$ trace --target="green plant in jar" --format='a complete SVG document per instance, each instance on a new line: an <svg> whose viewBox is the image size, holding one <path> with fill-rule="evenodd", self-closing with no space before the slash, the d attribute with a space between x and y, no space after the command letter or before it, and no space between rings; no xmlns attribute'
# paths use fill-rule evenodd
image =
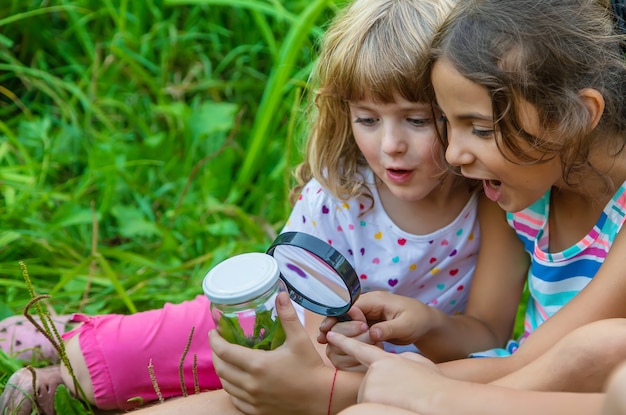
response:
<svg viewBox="0 0 626 415"><path fill-rule="evenodd" d="M237 344L255 349L266 350L272 350L284 343L286 336L279 318L272 319L272 310L265 310L256 313L253 334L247 336L239 323L239 317L226 314L221 315L218 325L218 330L223 338L232 343Z"/></svg>
<svg viewBox="0 0 626 415"><path fill-rule="evenodd" d="M232 257L222 262L209 271L203 280L203 290L211 302L211 313L219 333L226 340L232 343L255 349L266 350L272 350L284 343L286 336L280 320L275 312L275 305L276 297L283 288L283 284L279 277L278 266L274 258L270 255L259 253L248 253Z"/></svg>

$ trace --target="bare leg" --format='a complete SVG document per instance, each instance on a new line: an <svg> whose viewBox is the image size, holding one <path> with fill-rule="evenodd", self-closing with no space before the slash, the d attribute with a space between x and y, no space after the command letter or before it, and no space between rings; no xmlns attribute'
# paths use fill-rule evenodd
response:
<svg viewBox="0 0 626 415"><path fill-rule="evenodd" d="M604 404L601 414L604 415L626 415L626 363L622 363L612 374L608 383L606 398Z"/></svg>
<svg viewBox="0 0 626 415"><path fill-rule="evenodd" d="M76 391L73 380L67 368L63 365L61 365L61 374L63 382L71 393L81 399L86 398L90 404L95 405L95 398L92 383L87 366L86 362L79 345L79 338L80 334L72 337L66 341L65 346L67 355L74 374L85 396L78 393Z"/></svg>
<svg viewBox="0 0 626 415"><path fill-rule="evenodd" d="M382 414L389 415L416 415L416 413L402 409L378 404L366 403L352 406L340 412L338 415L378 415Z"/></svg>
<svg viewBox="0 0 626 415"><path fill-rule="evenodd" d="M626 358L626 319L609 319L594 322L579 328L563 338L539 358L518 370L491 383L517 389L544 391L592 392L600 392L614 367Z"/></svg>

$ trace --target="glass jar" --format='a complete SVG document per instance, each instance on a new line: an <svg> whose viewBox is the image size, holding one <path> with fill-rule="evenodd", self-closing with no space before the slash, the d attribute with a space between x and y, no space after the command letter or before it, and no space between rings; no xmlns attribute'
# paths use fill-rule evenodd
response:
<svg viewBox="0 0 626 415"><path fill-rule="evenodd" d="M210 301L211 314L218 331L223 338L230 342L255 349L272 350L281 345L285 339L285 333L276 313L275 306L276 297L280 291L285 291L285 286L281 279L276 260L270 255L262 253L245 253L227 259L210 270L206 275L203 281L203 289L205 294Z"/></svg>

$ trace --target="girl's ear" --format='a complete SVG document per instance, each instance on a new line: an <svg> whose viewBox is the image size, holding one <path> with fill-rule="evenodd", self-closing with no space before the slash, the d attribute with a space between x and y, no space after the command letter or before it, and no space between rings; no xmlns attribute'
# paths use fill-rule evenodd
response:
<svg viewBox="0 0 626 415"><path fill-rule="evenodd" d="M599 122L604 111L605 106L605 102L603 97L601 93L597 90L592 88L585 88L580 91L579 94L589 114L589 121L590 119L589 129L592 130L596 127Z"/></svg>

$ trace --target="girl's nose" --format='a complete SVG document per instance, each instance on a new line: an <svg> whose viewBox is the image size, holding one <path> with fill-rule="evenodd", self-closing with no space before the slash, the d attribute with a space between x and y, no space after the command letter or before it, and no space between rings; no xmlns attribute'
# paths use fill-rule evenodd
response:
<svg viewBox="0 0 626 415"><path fill-rule="evenodd" d="M390 127L385 128L383 133L384 135L382 139L382 151L387 154L397 154L406 152L407 148L407 144L405 139L402 133L399 129L394 128L393 126L388 126Z"/></svg>
<svg viewBox="0 0 626 415"><path fill-rule="evenodd" d="M447 135L447 146L445 151L445 155L447 162L454 166L462 166L471 164L474 160L474 157L467 145L462 144L463 140L455 139L448 128Z"/></svg>

